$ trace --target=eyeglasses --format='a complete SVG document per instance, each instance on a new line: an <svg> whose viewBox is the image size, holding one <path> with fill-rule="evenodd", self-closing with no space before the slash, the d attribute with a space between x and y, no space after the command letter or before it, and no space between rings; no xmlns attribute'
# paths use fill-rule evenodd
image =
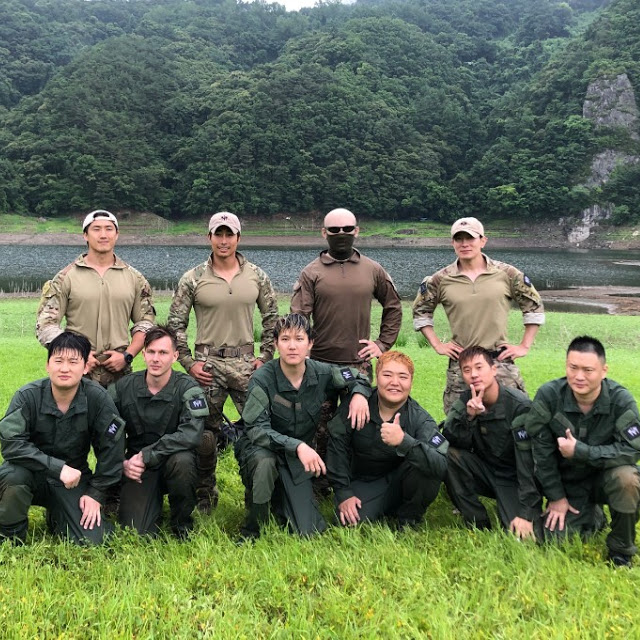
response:
<svg viewBox="0 0 640 640"><path fill-rule="evenodd" d="M357 226L351 225L346 226L334 226L326 227L326 230L329 234L334 235L340 233L350 234L354 232Z"/></svg>

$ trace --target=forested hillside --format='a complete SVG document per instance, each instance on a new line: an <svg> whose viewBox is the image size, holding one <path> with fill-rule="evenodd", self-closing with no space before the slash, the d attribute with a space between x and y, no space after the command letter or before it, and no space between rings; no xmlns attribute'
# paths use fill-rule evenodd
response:
<svg viewBox="0 0 640 640"><path fill-rule="evenodd" d="M622 149L632 157L640 155L638 139L631 128L599 127L581 115L588 85L597 78L626 74L634 88L640 87L640 8L637 0L500 0L361 0L354 5L328 3L297 13L259 2L237 4L232 0L4 0L0 5L0 211L57 217L93 207L152 211L167 217L199 216L224 207L248 216L323 211L345 205L362 216L446 220L475 211L484 217L553 219L577 213L594 202L613 202L619 222L640 219L640 164L630 162L619 167L604 186L588 186L591 158L603 149Z"/></svg>

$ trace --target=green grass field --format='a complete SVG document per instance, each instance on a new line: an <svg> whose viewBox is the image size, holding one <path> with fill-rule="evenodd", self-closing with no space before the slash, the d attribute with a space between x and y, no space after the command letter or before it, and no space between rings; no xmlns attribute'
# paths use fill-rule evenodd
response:
<svg viewBox="0 0 640 640"><path fill-rule="evenodd" d="M430 509L420 530L397 534L384 525L364 526L356 530L333 529L313 540L300 540L272 527L254 546L237 547L234 543L243 515L242 488L233 456L225 452L219 467L220 505L210 517L198 517L195 536L184 544L170 539L144 540L127 531L118 532L104 548L80 548L58 541L47 534L42 509L32 508L28 545L20 548L0 543L0 638L275 638L640 638L635 611L639 569L613 570L604 563L604 535L584 543L576 539L562 547L539 547L498 532L480 532L462 527L443 492ZM627 386L637 397L640 393L640 325L637 318L550 313L531 353L520 364L531 395L545 381L563 374L564 350L570 338L585 332L600 338L607 347L611 378ZM33 336L36 299L1 299L0 304L0 408L3 413L14 391L21 385L45 374L45 353ZM417 370L413 395L438 421L443 418L441 400L446 361L420 342L411 327L409 307L405 307L405 319L398 346L415 360ZM514 340L521 336L521 315L513 313L509 332ZM169 301L162 297L157 306L160 321L166 319ZM447 322L441 314L435 319L444 336Z"/></svg>

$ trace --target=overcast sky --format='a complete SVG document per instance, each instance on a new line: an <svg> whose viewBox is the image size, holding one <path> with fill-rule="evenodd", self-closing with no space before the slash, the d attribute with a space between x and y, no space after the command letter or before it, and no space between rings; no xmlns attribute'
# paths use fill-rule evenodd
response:
<svg viewBox="0 0 640 640"><path fill-rule="evenodd" d="M290 11L299 9L305 7L312 7L316 4L317 0L277 0L278 4L284 5ZM344 4L351 4L355 2L355 0L340 0Z"/></svg>

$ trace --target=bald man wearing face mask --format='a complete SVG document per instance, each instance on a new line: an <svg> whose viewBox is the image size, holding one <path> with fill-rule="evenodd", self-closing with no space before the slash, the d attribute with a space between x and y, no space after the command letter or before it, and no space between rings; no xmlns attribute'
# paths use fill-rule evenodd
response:
<svg viewBox="0 0 640 640"><path fill-rule="evenodd" d="M353 246L359 231L354 214L346 209L334 209L325 216L322 234L329 246L316 259L304 268L295 284L291 305L291 312L302 314L312 319L316 337L311 353L313 359L334 364L355 366L370 375L371 369L371 360L387 350L394 344L400 329L402 315L400 299L389 274L376 262L364 256ZM371 308L374 298L383 306L379 335L376 340L370 340Z"/></svg>
<svg viewBox="0 0 640 640"><path fill-rule="evenodd" d="M311 352L312 359L337 365L354 367L372 379L371 361L392 347L398 335L402 319L401 301L391 278L381 265L363 255L353 246L359 231L354 213L340 207L331 211L325 216L322 234L329 246L317 258L303 269L294 287L290 311L304 315L312 320L316 337ZM325 458L327 438L326 423L335 413L337 399L325 402L316 440L318 453ZM374 299L380 303L383 309L378 338L371 341L371 306Z"/></svg>

